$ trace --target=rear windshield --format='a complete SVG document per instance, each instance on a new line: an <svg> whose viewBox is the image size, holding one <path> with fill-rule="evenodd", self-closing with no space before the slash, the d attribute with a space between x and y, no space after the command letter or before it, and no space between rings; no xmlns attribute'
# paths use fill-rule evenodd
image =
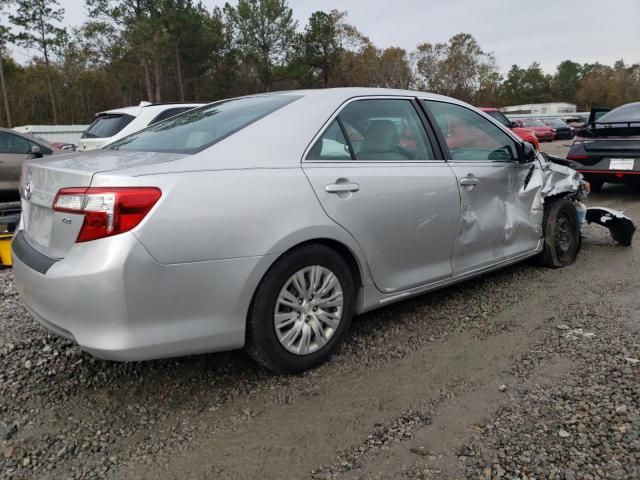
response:
<svg viewBox="0 0 640 480"><path fill-rule="evenodd" d="M278 95L264 95L219 101L206 106L195 109L142 130L114 143L108 148L118 150L151 151L157 152L196 153L239 131L252 123L297 100L300 96L276 94Z"/></svg>
<svg viewBox="0 0 640 480"><path fill-rule="evenodd" d="M135 117L125 114L100 114L82 135L82 138L108 138L114 136L130 123Z"/></svg>
<svg viewBox="0 0 640 480"><path fill-rule="evenodd" d="M597 119L597 122L601 124L621 122L634 122L632 123L640 122L640 102L623 105L614 109Z"/></svg>

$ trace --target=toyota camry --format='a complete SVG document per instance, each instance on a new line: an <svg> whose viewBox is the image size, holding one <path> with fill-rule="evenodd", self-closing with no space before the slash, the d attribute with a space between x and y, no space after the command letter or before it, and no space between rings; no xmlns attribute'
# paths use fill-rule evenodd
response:
<svg viewBox="0 0 640 480"><path fill-rule="evenodd" d="M569 167L556 165L491 117L459 100L425 93L399 90L351 88L262 94L220 101L186 112L122 139L105 149L25 162L21 176L22 219L12 245L15 275L21 298L39 322L100 358L129 361L243 348L260 363L278 372L298 372L324 363L344 339L353 315L433 290L533 257L552 268L572 264L579 245L579 201L584 194L580 175Z"/></svg>

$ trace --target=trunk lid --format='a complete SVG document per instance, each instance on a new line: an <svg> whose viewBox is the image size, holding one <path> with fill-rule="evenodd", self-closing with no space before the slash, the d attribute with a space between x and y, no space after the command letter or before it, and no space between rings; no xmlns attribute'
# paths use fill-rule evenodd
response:
<svg viewBox="0 0 640 480"><path fill-rule="evenodd" d="M90 187L94 174L110 171L119 170L175 160L185 156L181 154L173 154L149 152L128 152L109 150L100 150L90 153L77 153L54 158L25 161L20 189L22 201L22 221L25 238L32 246L45 255L55 258L64 258L75 242L84 220L84 215L56 212L52 207L57 193L61 188L80 187Z"/></svg>

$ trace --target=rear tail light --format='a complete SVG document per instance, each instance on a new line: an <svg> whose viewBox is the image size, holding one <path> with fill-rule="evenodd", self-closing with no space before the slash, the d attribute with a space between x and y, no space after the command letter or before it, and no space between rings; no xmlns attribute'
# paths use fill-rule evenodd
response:
<svg viewBox="0 0 640 480"><path fill-rule="evenodd" d="M53 205L53 211L84 215L84 222L75 242L85 242L115 235L129 231L138 225L145 217L161 196L161 191L154 187L99 187L97 188L64 188L57 193Z"/></svg>
<svg viewBox="0 0 640 480"><path fill-rule="evenodd" d="M584 160L590 158L589 155L572 155L571 154L567 155L567 157L568 160Z"/></svg>

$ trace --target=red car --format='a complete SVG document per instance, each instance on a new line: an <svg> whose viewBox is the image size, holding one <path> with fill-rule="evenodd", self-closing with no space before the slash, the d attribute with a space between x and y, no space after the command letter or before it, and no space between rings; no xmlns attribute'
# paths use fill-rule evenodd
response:
<svg viewBox="0 0 640 480"><path fill-rule="evenodd" d="M538 139L533 129L519 127L515 122L511 122L505 115L496 108L480 107L481 110L511 130L522 139L532 144L538 151L540 147Z"/></svg>
<svg viewBox="0 0 640 480"><path fill-rule="evenodd" d="M530 130L533 130L535 134L539 141L554 141L556 134L556 130L553 128L545 124L542 120L538 119L519 119L515 121L518 126L522 128L526 128Z"/></svg>

